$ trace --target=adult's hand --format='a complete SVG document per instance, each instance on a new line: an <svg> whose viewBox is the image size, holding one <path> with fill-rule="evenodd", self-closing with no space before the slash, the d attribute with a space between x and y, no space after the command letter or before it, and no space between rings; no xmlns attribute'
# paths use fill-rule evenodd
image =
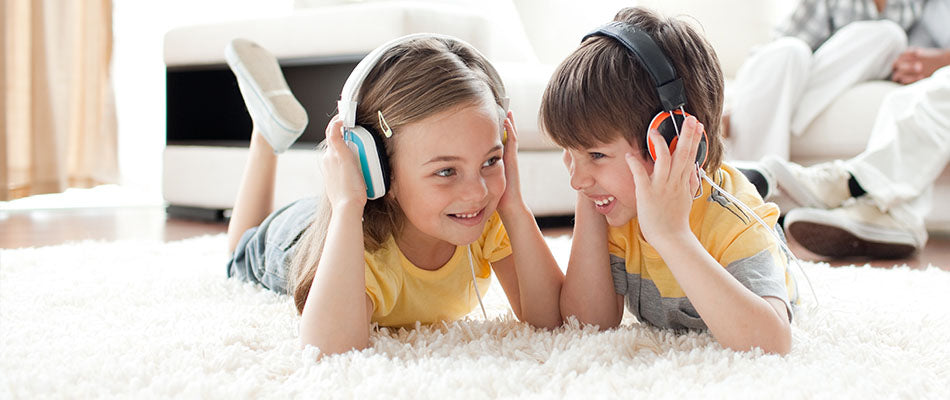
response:
<svg viewBox="0 0 950 400"><path fill-rule="evenodd" d="M909 84L928 77L932 75L937 69L950 64L950 49L924 48L912 47L901 54L893 64L891 79L895 82L903 84Z"/></svg>

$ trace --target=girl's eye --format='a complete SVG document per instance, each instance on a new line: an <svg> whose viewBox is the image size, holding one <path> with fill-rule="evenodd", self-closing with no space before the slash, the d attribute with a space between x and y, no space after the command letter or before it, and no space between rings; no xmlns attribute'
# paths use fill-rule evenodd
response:
<svg viewBox="0 0 950 400"><path fill-rule="evenodd" d="M605 157L607 156L602 153L598 152L590 152L589 155L591 159L595 160L600 159Z"/></svg>
<svg viewBox="0 0 950 400"><path fill-rule="evenodd" d="M435 172L435 175L442 177L449 177L455 175L455 169L453 168L445 168Z"/></svg>
<svg viewBox="0 0 950 400"><path fill-rule="evenodd" d="M483 163L483 167L490 167L496 165L500 159L500 157L494 156L487 160Z"/></svg>

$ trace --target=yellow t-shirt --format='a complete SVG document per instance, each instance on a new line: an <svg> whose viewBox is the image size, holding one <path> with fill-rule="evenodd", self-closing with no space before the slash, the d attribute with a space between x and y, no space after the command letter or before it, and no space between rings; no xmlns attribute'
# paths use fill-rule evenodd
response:
<svg viewBox="0 0 950 400"><path fill-rule="evenodd" d="M787 268L787 259L770 231L707 183L703 182L704 195L693 201L689 217L691 230L706 250L742 284L758 295L776 297L785 301L791 314L789 299L797 300L797 287ZM608 247L616 293L625 296L627 308L640 320L664 328L707 329L705 325L660 255L643 237L639 228L638 219L634 218L624 226L608 228ZM713 181L751 208L768 226L774 226L779 216L779 208L773 203L765 203L742 173L725 164L712 177Z"/></svg>
<svg viewBox="0 0 950 400"><path fill-rule="evenodd" d="M413 325L418 321L425 324L456 320L467 314L478 305L467 253L471 247L471 258L474 268L479 291L483 296L489 287L491 272L490 263L503 259L512 253L509 238L497 212L489 217L481 237L469 246L458 246L454 254L446 264L437 270L424 270L411 263L401 252L391 236L381 248L373 252L364 252L366 291L373 303L374 308L372 320L382 326L400 327Z"/></svg>

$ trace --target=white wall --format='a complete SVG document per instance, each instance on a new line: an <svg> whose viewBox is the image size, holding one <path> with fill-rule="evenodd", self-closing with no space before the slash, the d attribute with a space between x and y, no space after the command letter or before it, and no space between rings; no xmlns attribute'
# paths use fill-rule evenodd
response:
<svg viewBox="0 0 950 400"><path fill-rule="evenodd" d="M292 0L114 0L113 20L114 38L113 71L118 123L119 166L121 173L121 184L156 199L161 199L161 155L165 140L165 73L162 55L164 33L175 26L211 23L228 20L243 19L286 14L292 10Z"/></svg>

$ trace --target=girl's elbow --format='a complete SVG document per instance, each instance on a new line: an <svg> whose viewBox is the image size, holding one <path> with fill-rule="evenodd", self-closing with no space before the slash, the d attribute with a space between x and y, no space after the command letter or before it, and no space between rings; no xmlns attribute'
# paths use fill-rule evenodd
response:
<svg viewBox="0 0 950 400"><path fill-rule="evenodd" d="M369 342L368 340L357 343L323 343L317 340L308 340L304 338L301 338L301 348L305 348L308 346L316 347L319 351L318 359L321 359L326 356L331 355L340 354L355 350L356 351L360 351L369 347Z"/></svg>

